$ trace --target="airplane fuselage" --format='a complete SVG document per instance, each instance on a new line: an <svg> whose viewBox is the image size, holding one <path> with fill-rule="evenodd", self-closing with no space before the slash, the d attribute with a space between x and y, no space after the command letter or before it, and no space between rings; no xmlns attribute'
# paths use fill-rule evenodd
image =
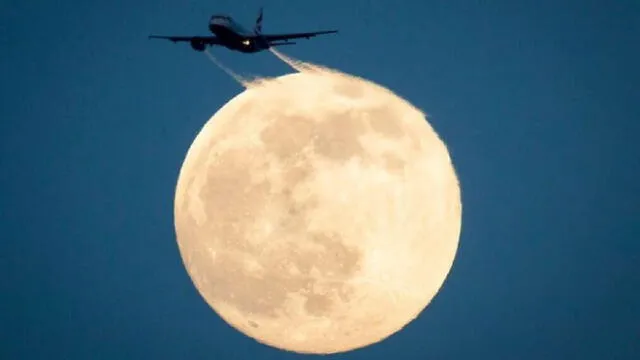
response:
<svg viewBox="0 0 640 360"><path fill-rule="evenodd" d="M230 18L226 16L212 16L209 25L210 32L220 39L223 46L229 49L247 53L253 53L265 50L269 48L269 44L265 41L261 39L259 35L248 32Z"/></svg>
<svg viewBox="0 0 640 360"><path fill-rule="evenodd" d="M230 17L226 15L212 15L209 21L208 29L215 36L181 36L149 35L149 38L156 38L169 40L174 43L181 42L188 42L195 51L204 52L208 46L222 46L228 49L245 53L254 53L275 47L286 45L293 45L292 39L310 38L318 35L336 33L338 30L328 30L308 32L265 34L262 31L262 25L263 15L261 8L252 31L248 31Z"/></svg>

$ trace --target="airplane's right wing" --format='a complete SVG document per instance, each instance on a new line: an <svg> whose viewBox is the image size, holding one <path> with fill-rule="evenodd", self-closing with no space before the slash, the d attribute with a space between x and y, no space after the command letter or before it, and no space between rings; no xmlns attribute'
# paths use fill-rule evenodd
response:
<svg viewBox="0 0 640 360"><path fill-rule="evenodd" d="M336 30L328 30L324 31L311 32L299 33L277 34L265 34L259 35L269 41L287 40L294 39L305 38L310 39L308 38L314 37L318 35L335 33L339 32Z"/></svg>

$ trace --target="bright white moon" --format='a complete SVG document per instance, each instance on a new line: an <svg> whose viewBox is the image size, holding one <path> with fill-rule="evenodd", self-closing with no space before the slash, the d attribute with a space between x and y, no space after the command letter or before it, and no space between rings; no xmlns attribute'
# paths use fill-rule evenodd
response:
<svg viewBox="0 0 640 360"><path fill-rule="evenodd" d="M175 224L179 248L187 271L204 299L228 324L260 342L281 349L303 353L337 353L359 348L381 341L404 327L428 305L443 283L453 263L461 229L460 188L446 147L418 109L379 85L337 72L317 68L256 83L221 108L204 126L190 148L179 175L175 199Z"/></svg>

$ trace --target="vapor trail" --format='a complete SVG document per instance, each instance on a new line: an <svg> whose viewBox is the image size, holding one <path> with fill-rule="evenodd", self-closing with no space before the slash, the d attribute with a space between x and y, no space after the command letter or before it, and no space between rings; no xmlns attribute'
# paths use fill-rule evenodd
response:
<svg viewBox="0 0 640 360"><path fill-rule="evenodd" d="M288 65L292 67L294 69L300 72L312 69L310 65L298 60L296 60L285 55L280 52L274 48L269 48L270 53L271 52L277 57Z"/></svg>
<svg viewBox="0 0 640 360"><path fill-rule="evenodd" d="M239 75L237 74L233 71L225 66L218 60L207 50L204 51L205 55L206 54L210 61L211 61L240 84L244 87L246 88L250 82Z"/></svg>

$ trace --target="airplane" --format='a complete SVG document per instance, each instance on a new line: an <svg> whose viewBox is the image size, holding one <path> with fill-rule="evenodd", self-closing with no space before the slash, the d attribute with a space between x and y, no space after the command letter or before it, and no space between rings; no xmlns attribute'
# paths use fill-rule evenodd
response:
<svg viewBox="0 0 640 360"><path fill-rule="evenodd" d="M269 49L274 46L291 45L296 44L291 39L309 38L324 34L338 33L338 30L326 30L313 32L274 34L262 34L263 9L261 7L253 31L249 32L227 15L212 15L209 22L209 30L215 36L170 36L150 35L149 38L166 39L174 43L181 42L189 42L192 48L197 51L201 52L205 50L207 46L222 46L228 49L245 53L254 53Z"/></svg>

